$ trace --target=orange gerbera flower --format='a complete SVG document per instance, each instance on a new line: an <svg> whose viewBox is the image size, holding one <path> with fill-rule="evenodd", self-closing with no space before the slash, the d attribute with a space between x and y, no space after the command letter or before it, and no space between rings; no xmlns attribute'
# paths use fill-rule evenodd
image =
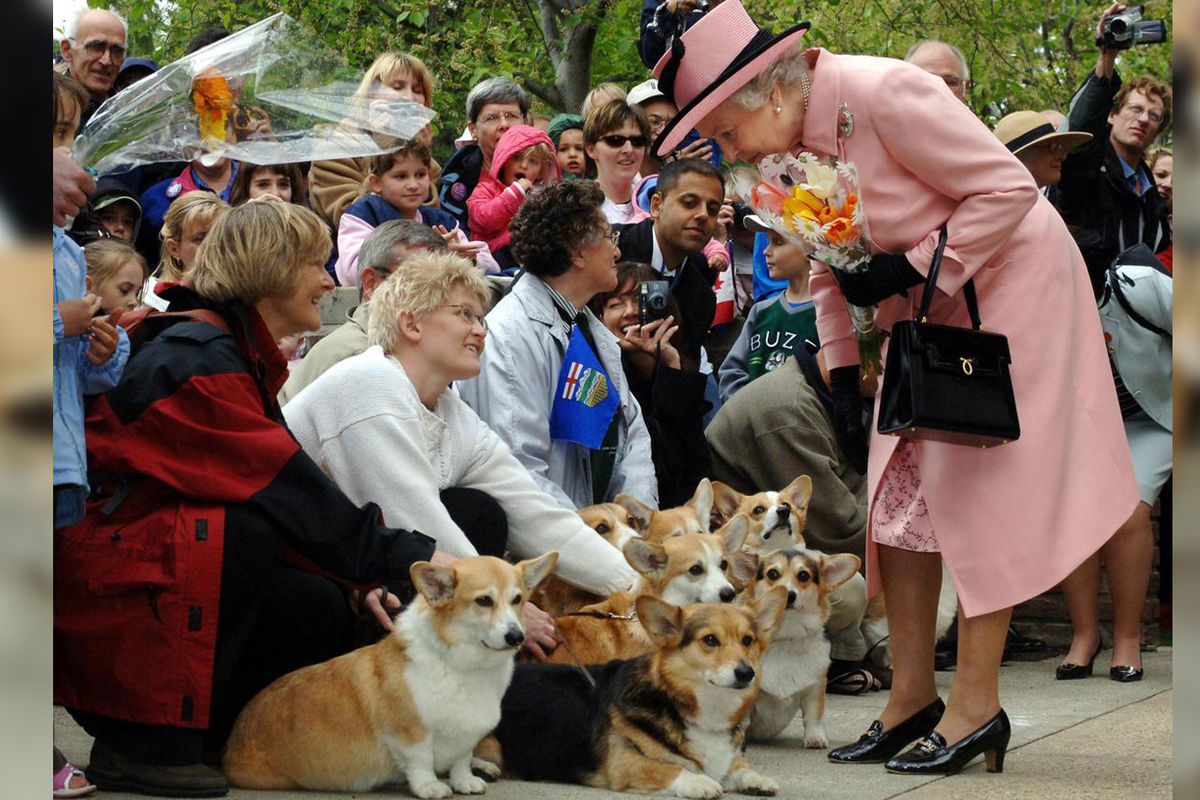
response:
<svg viewBox="0 0 1200 800"><path fill-rule="evenodd" d="M212 138L224 141L227 115L232 112L234 106L232 93L228 81L220 75L197 78L193 81L193 98L195 110L199 118L201 138Z"/></svg>

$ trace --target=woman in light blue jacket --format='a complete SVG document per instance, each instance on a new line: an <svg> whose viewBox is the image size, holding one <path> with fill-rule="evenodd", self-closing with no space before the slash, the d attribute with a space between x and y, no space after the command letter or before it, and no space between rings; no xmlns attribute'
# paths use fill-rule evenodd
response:
<svg viewBox="0 0 1200 800"><path fill-rule="evenodd" d="M1112 598L1114 648L1110 678L1120 682L1139 681L1143 675L1140 656L1141 620L1153 559L1153 540L1150 519L1151 508L1172 471L1172 279L1145 245L1126 251L1108 272L1099 310L1141 499L1134 512L1103 549ZM1056 679L1067 680L1091 676L1095 656L1101 648L1098 620L1098 587L1100 564L1099 553L1082 564L1063 584L1073 628L1072 649L1056 671Z"/></svg>
<svg viewBox="0 0 1200 800"><path fill-rule="evenodd" d="M554 184L527 197L511 226L514 253L525 269L509 292L488 314L488 343L480 359L481 373L474 379L458 384L461 397L501 437L542 488L564 507L574 509L611 500L624 491L657 509L657 484L646 423L622 370L621 353L617 339L586 307L593 296L616 286L616 263L620 256L611 227L600 210L605 196L593 182L572 181ZM591 446L552 432L552 414L579 398L573 376L563 374L568 348L584 346L582 340L604 370L603 390L590 392L587 405L606 409L616 397L616 409L598 424L604 439Z"/></svg>

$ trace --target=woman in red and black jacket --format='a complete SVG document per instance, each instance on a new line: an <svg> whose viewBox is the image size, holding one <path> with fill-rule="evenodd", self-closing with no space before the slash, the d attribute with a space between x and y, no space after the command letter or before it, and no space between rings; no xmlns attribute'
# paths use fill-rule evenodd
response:
<svg viewBox="0 0 1200 800"><path fill-rule="evenodd" d="M354 506L290 436L274 399L286 376L286 363L275 344L283 336L320 327L318 300L333 284L323 267L331 247L328 230L315 214L297 205L263 201L235 208L213 226L184 285L165 290L172 314L147 317L134 335L135 348L119 384L91 404L85 422L92 492L84 522L55 533L55 698L96 738L88 775L103 788L198 796L222 795L228 788L221 773L201 763L204 755L220 747L239 709L268 682L296 668L341 654L354 646L349 589L365 593L380 622L389 627L380 584L398 589L415 560L448 560L424 534L385 528L377 505Z"/></svg>

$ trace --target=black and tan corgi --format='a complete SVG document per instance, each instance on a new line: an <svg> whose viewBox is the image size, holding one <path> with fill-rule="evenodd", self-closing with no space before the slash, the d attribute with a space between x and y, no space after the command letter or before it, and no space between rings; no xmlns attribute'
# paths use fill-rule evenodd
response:
<svg viewBox="0 0 1200 800"><path fill-rule="evenodd" d="M576 783L616 790L667 794L691 798L716 798L726 791L763 795L776 795L779 785L751 769L743 754L746 720L758 693L763 655L786 606L786 589L773 588L747 605L699 604L681 608L648 596L638 597L636 611L654 642L654 650L641 657L585 667L596 682L594 688L576 667L551 664L520 664L503 700L500 725L475 754L500 765L504 773L515 778Z"/></svg>

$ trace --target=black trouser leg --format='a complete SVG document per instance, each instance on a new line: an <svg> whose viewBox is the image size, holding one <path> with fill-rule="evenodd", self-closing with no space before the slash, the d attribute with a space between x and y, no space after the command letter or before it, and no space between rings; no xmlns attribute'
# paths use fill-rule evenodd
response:
<svg viewBox="0 0 1200 800"><path fill-rule="evenodd" d="M464 532L479 554L502 557L506 548L508 528L506 514L498 502L483 491L471 488L454 487L441 491L439 498L453 520Z"/></svg>

